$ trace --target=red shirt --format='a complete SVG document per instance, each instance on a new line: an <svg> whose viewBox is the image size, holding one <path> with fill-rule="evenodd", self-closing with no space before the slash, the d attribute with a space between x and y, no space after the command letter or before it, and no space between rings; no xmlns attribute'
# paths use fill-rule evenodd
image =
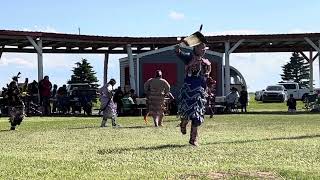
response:
<svg viewBox="0 0 320 180"><path fill-rule="evenodd" d="M48 80L42 80L40 83L40 94L41 96L50 97L51 95L51 91L52 85L50 81Z"/></svg>

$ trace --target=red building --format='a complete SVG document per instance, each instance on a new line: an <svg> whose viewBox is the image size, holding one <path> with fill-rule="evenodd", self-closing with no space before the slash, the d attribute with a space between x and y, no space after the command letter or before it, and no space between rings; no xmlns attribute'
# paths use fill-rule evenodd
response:
<svg viewBox="0 0 320 180"><path fill-rule="evenodd" d="M144 92L143 87L144 83L150 78L155 77L155 71L159 69L163 72L163 78L169 82L171 86L171 93L176 97L179 93L179 91L184 81L185 73L185 65L181 59L177 57L174 51L174 46L167 47L151 51L139 54L133 56L133 64L134 70L131 74L133 74L130 81L130 64L127 57L120 59L120 84L121 88L125 91L129 91L131 88L136 90L138 96L142 96ZM223 61L221 53L214 52L207 49L205 56L211 62L212 70L210 76L217 81L217 95L221 96L223 91L222 84L224 84L223 77L222 63ZM231 76L235 78L234 82L240 83L245 85L244 79L242 83L238 80L240 74L240 79L244 77L236 70L234 71L231 67ZM185 47L184 51L190 51L193 49ZM130 82L134 83L136 85L131 85Z"/></svg>

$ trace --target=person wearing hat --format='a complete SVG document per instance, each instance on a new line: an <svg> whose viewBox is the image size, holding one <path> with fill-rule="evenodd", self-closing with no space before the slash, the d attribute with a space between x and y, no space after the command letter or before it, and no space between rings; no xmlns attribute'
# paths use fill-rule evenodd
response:
<svg viewBox="0 0 320 180"><path fill-rule="evenodd" d="M235 106L238 101L240 96L239 95L237 88L233 87L230 89L231 91L226 97L226 108L227 112L230 112L232 107Z"/></svg>
<svg viewBox="0 0 320 180"><path fill-rule="evenodd" d="M172 99L173 97L170 92L170 84L163 78L162 77L162 72L161 70L157 70L154 78L151 78L145 82L144 87L144 91L146 95L147 99L148 109L149 112L147 114L151 115L153 118L155 127L162 126L163 126L162 121L163 121L165 104L165 96L167 95L171 96Z"/></svg>
<svg viewBox="0 0 320 180"><path fill-rule="evenodd" d="M178 98L178 114L181 120L180 126L180 130L183 135L187 133L186 127L189 121L191 121L191 127L190 138L189 143L194 146L198 146L198 128L203 122L206 108L207 88L207 79L211 71L211 64L209 60L204 58L206 45L206 41L202 34L199 31L198 34L202 35L197 42L193 44L194 48L192 53L182 52L179 45L176 46L175 51L178 57L184 61L185 65L185 72L186 76Z"/></svg>
<svg viewBox="0 0 320 180"><path fill-rule="evenodd" d="M117 110L117 106L115 102L113 101L113 86L117 83L116 82L115 79L110 79L110 81L103 86L103 87L99 89L101 106L100 107L100 111L103 112L103 116L101 124L101 127L106 127L107 119L111 119L113 128L114 127L118 127L119 126L116 122ZM109 90L109 86L111 86L112 88L112 90Z"/></svg>

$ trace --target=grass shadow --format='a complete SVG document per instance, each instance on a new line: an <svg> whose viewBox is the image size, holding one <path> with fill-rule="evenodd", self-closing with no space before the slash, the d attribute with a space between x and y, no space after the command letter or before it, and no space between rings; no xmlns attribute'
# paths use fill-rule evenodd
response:
<svg viewBox="0 0 320 180"><path fill-rule="evenodd" d="M136 129L149 128L153 128L153 126L119 126L121 127L116 127L116 129ZM108 126L101 128L103 127L97 126L88 126L84 127L72 127L67 129L95 129L95 128L97 129L110 128L108 127L113 128L112 126Z"/></svg>
<svg viewBox="0 0 320 180"><path fill-rule="evenodd" d="M143 147L123 148L103 149L99 149L97 153L100 155L117 153L119 154L130 151L149 150L159 150L175 148L183 148L191 145L187 144L182 144L184 145L176 144L166 144L168 145L163 145L147 147ZM305 139L316 138L320 138L320 134L316 134L314 135L306 135L290 137L277 137L273 138L257 139L241 140L225 142L215 142L211 143L201 144L201 146L211 145L224 144L237 144L257 142L269 141L286 140L292 140Z"/></svg>
<svg viewBox="0 0 320 180"><path fill-rule="evenodd" d="M0 132L4 132L11 131L10 129L5 129L7 130L0 130Z"/></svg>
<svg viewBox="0 0 320 180"><path fill-rule="evenodd" d="M253 111L255 112L239 113L240 114L258 114L256 115L263 114L269 114L284 115L293 115L308 114L320 114L319 112L302 111L299 111L295 113L289 113L286 111L255 111L257 112Z"/></svg>
<svg viewBox="0 0 320 180"><path fill-rule="evenodd" d="M122 126L117 128L122 129L137 129L150 128L154 126L152 126Z"/></svg>
<svg viewBox="0 0 320 180"><path fill-rule="evenodd" d="M97 128L97 129L102 127L99 126L89 126L85 127L72 127L67 129L93 129Z"/></svg>
<svg viewBox="0 0 320 180"><path fill-rule="evenodd" d="M163 145L147 147L142 147L126 148L122 148L104 149L99 149L97 153L100 155L108 154L119 153L123 153L128 151L145 150L159 150L175 148L182 148L191 145L184 144L186 145L170 144L166 144L168 145Z"/></svg>
<svg viewBox="0 0 320 180"><path fill-rule="evenodd" d="M270 141L287 140L292 140L307 139L316 138L320 138L320 134L317 134L313 135L305 135L289 137L279 137L271 138L257 139L241 140L232 141L224 142L216 142L203 144L203 145L207 145L224 144L237 144L246 143L257 142Z"/></svg>
<svg viewBox="0 0 320 180"><path fill-rule="evenodd" d="M293 115L310 114L320 114L320 112L301 111L297 111L296 113L289 113L286 111L249 111L247 112L239 112L225 113L213 114L216 115L231 115L235 114L250 115Z"/></svg>

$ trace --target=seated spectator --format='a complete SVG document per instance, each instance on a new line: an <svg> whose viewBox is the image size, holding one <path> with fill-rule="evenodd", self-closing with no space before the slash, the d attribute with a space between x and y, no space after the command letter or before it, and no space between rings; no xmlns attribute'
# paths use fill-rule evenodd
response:
<svg viewBox="0 0 320 180"><path fill-rule="evenodd" d="M207 80L207 93L208 95L207 100L207 104L209 112L210 118L212 118L214 113L215 100L216 92L216 81L211 77L210 76Z"/></svg>
<svg viewBox="0 0 320 180"><path fill-rule="evenodd" d="M135 104L134 100L132 99L134 98L132 98L130 93L128 93L121 99L126 102L128 102L125 104L131 104L131 105Z"/></svg>
<svg viewBox="0 0 320 180"><path fill-rule="evenodd" d="M135 91L136 90L132 89L129 91L130 98L131 97L134 102L135 104L136 102L137 94L136 96Z"/></svg>
<svg viewBox="0 0 320 180"><path fill-rule="evenodd" d="M136 106L136 105L131 96L130 97L130 93L127 93L122 99L123 106L122 109L124 113L128 113L128 114L132 115Z"/></svg>
<svg viewBox="0 0 320 180"><path fill-rule="evenodd" d="M69 99L70 99L69 103L72 108L72 112L74 115L77 110L80 114L81 112L82 108L87 115L91 115L92 113L92 97L90 94L86 93L82 93L76 88L74 88L71 95L70 95Z"/></svg>
<svg viewBox="0 0 320 180"><path fill-rule="evenodd" d="M31 102L36 103L38 103L38 93L39 93L38 89L38 85L37 81L33 80L33 82L29 84L28 85L28 89L27 87L28 91L28 95L29 94L31 98Z"/></svg>
<svg viewBox="0 0 320 180"><path fill-rule="evenodd" d="M54 84L53 87L53 89L51 93L51 97L54 98L56 96L58 87L57 84Z"/></svg>
<svg viewBox="0 0 320 180"><path fill-rule="evenodd" d="M56 98L57 90L58 87L55 83L53 86L53 89L51 93L51 98L54 99ZM55 113L56 112L57 102L55 99L52 104L52 112Z"/></svg>
<svg viewBox="0 0 320 180"><path fill-rule="evenodd" d="M79 101L79 95L77 89L78 88L74 88L71 95L69 97L69 104L72 110L72 114L75 114L75 111L79 111L77 112L81 113L81 105Z"/></svg>
<svg viewBox="0 0 320 180"><path fill-rule="evenodd" d="M67 96L67 89L65 83L63 86L58 89L57 94L59 94L61 96Z"/></svg>
<svg viewBox="0 0 320 180"><path fill-rule="evenodd" d="M236 88L232 87L231 90L231 91L226 97L226 109L229 113L231 110L231 108L235 106L238 101L239 97L239 94Z"/></svg>
<svg viewBox="0 0 320 180"><path fill-rule="evenodd" d="M290 98L287 100L288 112L293 113L297 112L296 111L296 101L293 97L293 94L290 94Z"/></svg>
<svg viewBox="0 0 320 180"><path fill-rule="evenodd" d="M58 110L63 112L64 114L70 111L69 96L68 98L67 92L66 85L64 85L58 89L56 97L57 99L57 104Z"/></svg>
<svg viewBox="0 0 320 180"><path fill-rule="evenodd" d="M113 99L114 101L117 105L117 111L118 115L122 113L122 106L123 108L122 98L124 97L124 93L122 91L120 85L116 91L115 89L114 99Z"/></svg>

